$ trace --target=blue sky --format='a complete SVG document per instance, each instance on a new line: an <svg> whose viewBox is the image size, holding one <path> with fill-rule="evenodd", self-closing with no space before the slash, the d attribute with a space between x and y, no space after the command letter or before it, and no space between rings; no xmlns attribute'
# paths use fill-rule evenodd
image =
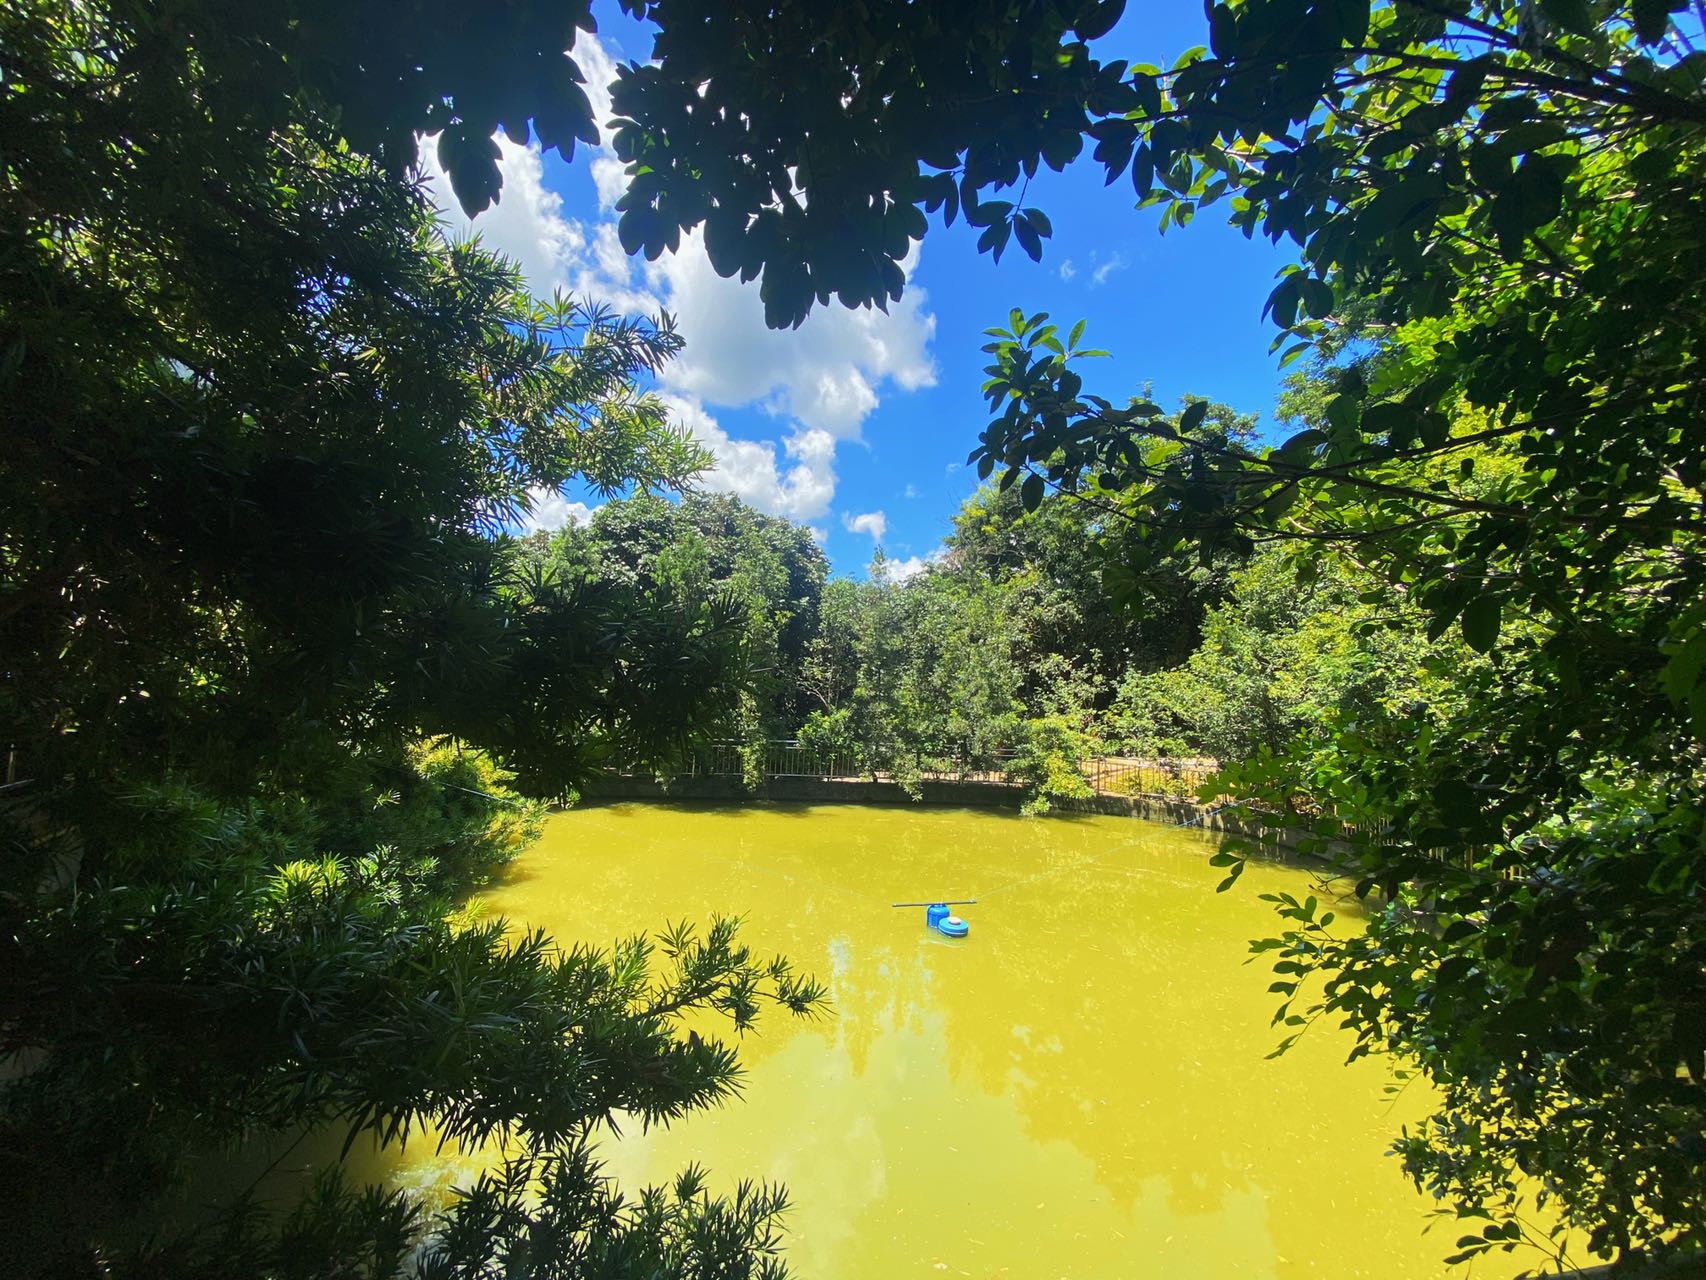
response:
<svg viewBox="0 0 1706 1280"><path fill-rule="evenodd" d="M688 349L660 384L673 409L718 455L718 467L702 482L816 529L837 574L861 574L879 541L888 557L912 569L940 547L954 510L977 485L964 461L987 417L978 389L983 377L982 330L1018 307L1067 321L1087 319L1087 340L1112 353L1085 370L1088 388L1116 399L1149 383L1162 404L1190 392L1268 417L1281 378L1269 347L1275 331L1259 315L1275 274L1289 259L1285 247L1247 241L1211 214L1161 236L1155 210L1137 212L1128 182L1107 187L1087 156L1063 174L1039 173L1026 201L1048 212L1056 232L1036 265L1014 246L999 265L974 251L975 231L934 221L913 265L906 298L888 314L822 307L797 332L773 333L763 327L757 287L716 278L695 241L656 265L625 259L615 241L612 203L620 190L621 168L607 153L581 149L570 164L504 143L504 198L473 224L487 242L517 258L538 291L564 287L636 312L665 306L679 316ZM1193 0L1161 0L1129 11L1118 27L1094 46L1098 56L1164 64L1207 37L1203 9ZM607 107L606 83L614 65L649 54L650 36L611 5L599 9L600 34L575 46L597 111ZM540 496L532 520L547 527L584 515L591 497L574 492ZM441 185L440 206L455 209Z"/></svg>

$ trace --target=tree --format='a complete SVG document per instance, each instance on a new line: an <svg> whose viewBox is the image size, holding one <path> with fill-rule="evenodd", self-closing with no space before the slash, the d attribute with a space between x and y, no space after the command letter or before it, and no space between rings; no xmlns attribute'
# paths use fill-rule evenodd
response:
<svg viewBox="0 0 1706 1280"><path fill-rule="evenodd" d="M1200 431L1209 411L1086 396L1067 342L1029 316L998 340L980 465L1039 497L1050 481L1124 512L1132 581L1188 543L1240 554L1273 537L1356 556L1441 635L1453 627L1489 662L1453 683L1461 697L1329 737L1309 761L1263 765L1240 784L1281 806L1299 791L1364 838L1365 880L1394 900L1365 935L1332 939L1311 912L1286 942L1284 981L1320 973L1326 1005L1377 1047L1417 1058L1446 1094L1441 1118L1405 1147L1410 1169L1471 1213L1502 1212L1521 1167L1608 1253L1675 1246L1702 1217L1701 1117L1700 718L1706 707L1698 519L1701 450L1700 261L1701 60L1668 19L1680 2L1593 0L1243 0L1210 8L1209 43L1168 70L1096 61L1087 47L1119 18L1119 3L928 5L886 0L854 7L632 0L658 27L655 65L623 70L614 147L630 165L623 240L655 257L701 224L716 269L762 280L768 321L788 326L831 297L856 305L898 296L901 260L935 211L979 225L982 251L1041 253L1048 217L1025 203L1025 178L1084 150L1180 226L1222 199L1239 227L1295 241L1303 259L1269 301L1295 348L1330 335L1342 305L1386 329L1380 368L1340 367L1315 423L1275 451ZM26 140L8 153L8 298L73 302L25 314L70 336L3 346L31 414L57 396L96 422L173 420L179 398L213 395L296 353L301 366L271 375L276 408L300 385L323 393L298 419L338 406L343 377L401 395L413 374L363 355L397 349L319 341L317 307L360 298L333 326L419 320L373 284L414 252L400 237L364 256L375 201L409 201L397 179L431 128L464 204L481 208L497 191L492 124L566 149L591 121L567 48L586 11L519 7L482 26L442 5L403 25L372 7L243 10L215 3L63 9L43 3L7 9L5 137ZM415 653L419 626L369 632L364 615L295 636L324 688L279 657L263 690L234 658L178 691L179 664L145 660L171 637L120 573L78 587L141 629L77 628L109 641L120 676L70 715L28 683L34 759L82 748L65 727L108 739L107 760L127 760L163 690L174 759L200 742L204 765L324 758L340 723L388 723L456 646ZM63 627L65 574L28 512L52 496L45 485L10 491L5 561L20 604L54 600ZM150 462L101 495L107 509L167 515L107 559L227 542L217 521L185 531ZM322 478L302 506L343 515L350 599L362 599L396 517ZM518 409L482 447L508 480L544 474ZM335 562L311 521L282 521L302 579ZM553 690L664 691L662 668L632 676L619 646L605 678ZM212 656L249 641L250 610L226 624L211 607L198 635ZM552 734L544 698L520 722L491 725L510 751ZM464 376L421 383L463 397L487 390L462 341L447 358ZM487 492L474 485L431 531L466 531ZM272 750L272 708L307 693L282 753ZM51 681L48 635L6 636ZM327 185L365 155L388 167L349 190ZM1461 1246L1471 1252L1509 1243L1504 1218ZM225 285L181 298L168 287L201 271ZM217 721L178 714L199 698L223 703ZM434 475L403 469L398 486L434 493ZM251 405L215 397L233 434ZM221 357L213 380L177 350ZM143 236L81 235L102 219ZM1437 935L1404 913L1415 905L1443 921ZM349 677L337 646L352 644L364 663ZM109 345L118 378L88 367ZM294 451L273 483L293 494Z"/></svg>
<svg viewBox="0 0 1706 1280"><path fill-rule="evenodd" d="M807 659L804 686L823 705L805 720L801 735L825 748L849 747L860 766L910 782L925 768L990 768L1014 744L1020 727L1020 673L1013 660L1015 622L995 584L973 576L927 571L903 582L893 580L879 554L865 583L832 583L824 598L824 625Z"/></svg>
<svg viewBox="0 0 1706 1280"><path fill-rule="evenodd" d="M1281 803L1300 788L1349 826L1387 832L1358 854L1395 903L1359 941L1301 940L1283 962L1328 976L1327 1003L1377 1046L1417 1057L1447 1093L1441 1120L1405 1147L1410 1169L1472 1214L1500 1206L1520 1166L1606 1254L1667 1247L1701 1218L1702 1161L1689 1136L1701 1131L1700 752L1706 691L1698 511L1701 484L1700 279L1678 267L1702 259L1702 61L1670 19L1682 0L1243 1L1210 6L1207 43L1169 69L1096 62L1085 44L1112 26L1120 5L981 6L948 22L927 5L868 4L824 23L804 6L658 4L658 65L624 72L615 147L631 164L625 242L655 256L701 223L717 269L763 279L769 322L788 325L831 296L853 304L897 296L896 263L936 209L982 227L981 250L1041 252L1047 215L1024 204L1025 176L1094 148L1093 159L1178 226L1223 200L1236 226L1298 244L1301 258L1268 303L1296 355L1332 334L1340 307L1386 330L1379 369L1343 363L1313 425L1273 451L1199 434L1208 411L1086 395L1072 350L1040 317L1022 317L999 339L989 390L997 413L974 458L1039 497L1047 482L1122 508L1135 535L1125 560L1136 578L1187 542L1241 554L1274 537L1356 555L1441 636L1453 626L1490 666L1460 673L1460 700L1339 737L1307 774L1246 774L1242 784ZM1439 911L1448 941L1400 922L1415 902ZM1468 1252L1508 1244L1506 1217L1462 1246Z"/></svg>
<svg viewBox="0 0 1706 1280"><path fill-rule="evenodd" d="M742 710L727 732L749 741L790 735L804 712L798 701L799 675L809 640L817 629L819 604L827 574L827 561L808 528L758 512L732 495L687 493L678 503L645 495L603 504L584 528L567 528L543 547L541 561L565 575L620 582L649 593L665 592L677 598L705 602L726 598L742 617L748 669Z"/></svg>
<svg viewBox="0 0 1706 1280"><path fill-rule="evenodd" d="M1342 564L1324 563L1320 577L1300 585L1291 557L1277 550L1263 553L1232 575L1228 599L1209 611L1199 647L1178 667L1158 671L1130 670L1108 714L1111 732L1139 754L1206 755L1234 764L1311 741L1326 723L1346 724L1419 699L1423 662L1428 650L1419 621L1358 597L1378 588L1378 582ZM1476 656L1463 649L1453 656L1459 664Z"/></svg>
<svg viewBox="0 0 1706 1280"><path fill-rule="evenodd" d="M658 25L651 64L624 67L613 91L618 119L611 143L630 174L619 230L626 249L653 257L678 246L683 232L703 224L707 253L718 274L760 280L767 321L772 327L799 325L815 302L886 306L905 286L900 263L936 208L985 228L979 247L1000 255L1013 235L1034 259L1052 228L1042 211L1011 201L978 202L982 187L1012 185L1044 163L1057 170L1079 154L1090 111L1116 111L1135 101L1120 64L1098 64L1083 43L1109 31L1124 9L1122 0L1034 4L1013 0L977 0L948 8L886 0L859 9L722 0L631 0L628 9Z"/></svg>
<svg viewBox="0 0 1706 1280"><path fill-rule="evenodd" d="M1602 1256L1695 1247L1706 1206L1706 1056L1706 956L1701 951L1703 568L1699 503L1706 397L1696 351L1706 309L1698 277L1675 272L1706 249L1706 219L1694 194L1706 169L1706 108L1701 57L1668 22L1669 4L1307 6L1251 2L1212 9L1212 44L1158 80L1161 110L1117 125L1111 169L1131 164L1172 223L1225 196L1236 225L1298 242L1304 262L1276 287L1269 308L1302 350L1334 333L1337 299L1358 299L1352 323L1385 325L1377 362L1336 361L1307 428L1273 450L1191 437L1207 405L1173 414L1090 395L1046 319L1020 316L998 340L988 391L998 412L974 455L985 473L1017 470L1120 506L1151 554L1279 540L1310 548L1305 565L1349 554L1383 580L1382 603L1420 611L1433 638L1454 629L1487 661L1440 672L1450 696L1327 729L1308 753L1230 771L1223 783L1283 810L1299 798L1326 808L1323 833L1348 841L1362 892L1385 896L1365 932L1334 930L1310 903L1281 902L1289 932L1274 942L1288 1025L1332 1014L1358 1033L1358 1052L1391 1051L1417 1064L1442 1093L1440 1113L1399 1144L1408 1170L1478 1225L1460 1240L1460 1257L1510 1245L1524 1230L1520 1199L1530 1186Z"/></svg>
<svg viewBox="0 0 1706 1280"><path fill-rule="evenodd" d="M886 305L904 286L900 261L926 228L925 206L957 217L964 187L967 219L987 228L984 247L1001 251L1015 234L1034 257L1051 228L1040 210L976 204L976 190L992 182L1009 184L1044 161L1058 169L1081 151L1086 99L1100 112L1119 111L1134 100L1121 64L1099 65L1082 43L1109 31L1123 10L1122 0L1036 4L1025 0L981 0L947 9L889 0L846 13L810 3L760 4L745 0L623 0L624 11L657 27L651 61L622 68L615 91L619 119L610 142L631 170L620 230L624 246L656 258L701 223L717 270L763 280L767 317L773 326L797 325L815 302ZM126 30L133 65L194 49L212 111L265 132L277 128L290 102L307 102L394 179L416 165L420 136L436 136L436 152L464 209L475 214L501 197L496 131L571 156L577 141L597 143L600 129L572 52L579 33L596 30L589 1L514 4L490 14L439 1L416 7L405 23L381 0L327 7L290 3L255 8L220 0L174 0L163 23L150 5L121 0L106 11ZM966 152L965 184L955 173Z"/></svg>
<svg viewBox="0 0 1706 1280"><path fill-rule="evenodd" d="M696 1177L629 1204L599 1176L584 1139L615 1108L664 1121L729 1095L738 1068L727 1044L681 1028L687 1013L718 1009L743 1030L766 1002L810 1013L821 989L741 946L729 921L598 951L451 917L456 899L525 840L538 815L507 784L554 795L610 753L657 757L724 716L742 678L740 616L717 601L529 571L498 527L532 488L580 476L602 490L680 487L705 458L634 385L680 346L668 323L627 321L573 300L532 301L514 269L471 244L446 244L420 189L361 150L368 136L295 78L293 58L326 28L227 7L24 3L1 7L0 365L9 431L0 476L0 730L8 762L0 809L0 1144L7 1150L0 1214L8 1261L26 1274L393 1275L415 1254L426 1274L494 1274L519 1265L775 1275L776 1189L713 1198ZM291 1219L268 1223L237 1203L220 1231L128 1248L117 1227L148 1208L188 1153L254 1133L329 1124L394 1140L434 1125L453 1142L511 1134L517 1162L446 1213L329 1183Z"/></svg>
<svg viewBox="0 0 1706 1280"><path fill-rule="evenodd" d="M1027 641L1020 662L1029 674L1062 659L1085 670L1105 687L1109 677L1130 667L1148 670L1178 664L1198 647L1207 610L1227 599L1231 573L1243 556L1224 552L1205 561L1193 552L1155 560L1136 576L1120 547L1133 532L1129 523L1089 494L1050 495L1039 483L1027 492L1025 485L984 485L962 505L947 543L952 568L979 574L1012 589ZM1254 419L1215 404L1204 422L1243 441L1253 437ZM1041 690L1035 680L1027 686L1027 700L1034 700ZM1105 693L1092 699L1098 707L1106 704Z"/></svg>

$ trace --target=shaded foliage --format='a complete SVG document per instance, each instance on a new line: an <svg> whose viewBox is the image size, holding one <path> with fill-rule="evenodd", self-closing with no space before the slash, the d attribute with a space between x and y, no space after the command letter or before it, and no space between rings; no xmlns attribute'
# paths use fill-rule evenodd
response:
<svg viewBox="0 0 1706 1280"><path fill-rule="evenodd" d="M1429 640L1454 634L1484 662L1432 658L1435 694L1380 714L1328 720L1305 749L1231 770L1222 783L1278 810L1321 811L1321 836L1344 838L1363 894L1379 888L1387 904L1364 933L1324 928L1311 904L1279 903L1290 924L1278 947L1288 1023L1334 1015L1357 1032L1360 1052L1391 1051L1416 1063L1442 1092L1441 1110L1399 1144L1408 1170L1476 1226L1459 1241L1460 1258L1513 1245L1531 1192L1603 1257L1697 1246L1706 1181L1701 902L1702 565L1699 490L1706 403L1697 347L1706 316L1696 274L1675 273L1706 250L1699 191L1706 154L1705 67L1659 5L1300 6L1275 1L1214 7L1211 45L1161 78L1163 114L1121 125L1156 171L1153 199L1172 223L1225 196L1235 225L1298 243L1303 261L1280 280L1268 307L1292 341L1330 346L1311 393L1291 401L1308 426L1275 449L1195 437L1206 403L1177 413L1092 395L1043 318L1020 316L996 341L988 393L997 413L974 456L986 474L1031 472L1120 507L1138 533L1137 564L1190 544L1238 549L1277 539L1302 548L1306 570L1349 555L1382 583L1369 602L1421 617ZM1331 343L1379 324L1379 357ZM1336 299L1358 299L1341 324Z"/></svg>
<svg viewBox="0 0 1706 1280"><path fill-rule="evenodd" d="M1122 682L1108 716L1108 735L1138 755L1209 756L1232 763L1291 748L1332 724L1343 724L1421 699L1423 664L1429 652L1419 619L1359 598L1377 588L1374 580L1341 563L1325 566L1323 576L1299 585L1290 557L1269 551L1232 576L1228 600L1209 611L1200 646L1176 667L1154 671L1132 670Z"/></svg>
<svg viewBox="0 0 1706 1280"><path fill-rule="evenodd" d="M797 688L807 646L819 624L819 601L827 574L827 561L808 528L758 512L734 496L688 493L678 503L647 495L601 505L585 527L570 526L554 536L534 535L530 553L562 579L611 583L649 597L662 596L699 604L715 603L741 620L746 658L740 706L725 732L744 741L788 735L803 713Z"/></svg>
<svg viewBox="0 0 1706 1280"><path fill-rule="evenodd" d="M1095 62L1084 42L1108 31L1125 8L1119 0L977 0L948 8L889 0L855 6L713 0L630 0L626 7L657 24L651 63L623 67L614 89L616 154L630 166L619 229L625 249L656 258L702 224L709 261L720 275L760 280L767 324L780 328L801 324L815 302L883 306L900 297L906 280L900 262L926 231L930 211L983 228L978 247L1000 256L1014 236L1033 259L1053 229L1042 210L979 198L986 186L1011 186L1046 165L1058 170L1080 153L1090 113L1121 110L1137 100L1122 79L1124 66Z"/></svg>
<svg viewBox="0 0 1706 1280"><path fill-rule="evenodd" d="M373 137L420 126L416 116L333 110L321 89L359 73L344 42L342 72L310 48L372 12L358 5L316 27L275 9L40 3L0 7L0 365L9 445L0 461L0 843L0 1238L18 1274L494 1274L523 1243L541 1271L597 1256L656 1274L774 1273L776 1191L719 1199L685 1184L626 1208L584 1155L587 1136L615 1110L662 1122L731 1094L739 1072L728 1045L680 1027L690 1011L721 1012L738 1033L767 1001L808 1013L821 1001L817 986L742 949L730 921L599 952L452 916L456 901L536 832L540 812L509 784L557 794L609 756L666 757L727 716L743 682L743 616L725 602L607 578L560 581L530 565L499 529L535 489L579 476L603 492L680 487L708 460L636 386L680 347L667 321L627 321L574 299L531 300L515 268L471 244L446 244L420 188ZM135 1230L192 1153L329 1123L395 1140L429 1127L453 1142L508 1135L553 1199L507 1197L500 1222L477 1197L436 1216L395 1197L328 1184L292 1218L269 1222L237 1203L222 1228L134 1251ZM409 36L385 24L398 46L365 44L374 59L447 56L454 30Z"/></svg>

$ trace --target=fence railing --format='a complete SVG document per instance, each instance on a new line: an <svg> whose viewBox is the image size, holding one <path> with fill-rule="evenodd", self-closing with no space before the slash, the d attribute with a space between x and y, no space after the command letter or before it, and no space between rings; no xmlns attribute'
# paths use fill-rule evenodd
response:
<svg viewBox="0 0 1706 1280"><path fill-rule="evenodd" d="M1080 769L1094 790L1107 793L1133 795L1158 795L1188 798L1197 796L1200 789L1219 768L1219 762L1210 758L1130 757L1101 756L1080 762Z"/></svg>
<svg viewBox="0 0 1706 1280"><path fill-rule="evenodd" d="M1010 768L1015 752L998 750L975 758L921 754L897 769L872 768L849 753L824 753L793 740L774 740L756 744L718 743L702 747L678 769L678 777L745 777L750 772L764 779L797 777L824 780L924 780L1011 785L1014 781ZM1079 771L1095 791L1111 794L1192 797L1219 765L1212 759L1098 756L1079 761ZM640 771L618 768L614 772L631 773Z"/></svg>
<svg viewBox="0 0 1706 1280"><path fill-rule="evenodd" d="M812 777L822 779L858 777L861 771L851 754L824 754L791 740L764 742L756 771L765 777ZM699 750L691 760L685 772L687 776L744 776L750 747L736 743L718 743Z"/></svg>

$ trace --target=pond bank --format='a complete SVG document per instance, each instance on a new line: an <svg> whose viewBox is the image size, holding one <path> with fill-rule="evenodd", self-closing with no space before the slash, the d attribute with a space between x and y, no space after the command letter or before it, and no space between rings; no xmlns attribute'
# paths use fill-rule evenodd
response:
<svg viewBox="0 0 1706 1280"><path fill-rule="evenodd" d="M652 778L625 775L605 777L582 791L587 802L656 801L664 802L695 801L723 802L768 801L872 805L935 806L1019 810L1026 796L1023 787L996 782L927 780L918 784L922 793L914 798L898 782L774 775L749 790L737 776L677 777L664 784ZM1081 799L1051 799L1051 810L1057 813L1127 817L1251 838L1282 847L1291 847L1290 833L1279 833L1234 807L1210 806L1189 800L1153 795L1120 795L1100 793Z"/></svg>

